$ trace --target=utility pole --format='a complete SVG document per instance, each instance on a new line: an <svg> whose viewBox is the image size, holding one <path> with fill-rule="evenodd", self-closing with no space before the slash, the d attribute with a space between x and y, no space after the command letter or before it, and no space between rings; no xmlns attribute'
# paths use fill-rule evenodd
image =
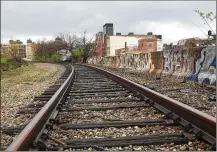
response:
<svg viewBox="0 0 217 152"><path fill-rule="evenodd" d="M125 51L126 53L127 46L127 42L125 42Z"/></svg>

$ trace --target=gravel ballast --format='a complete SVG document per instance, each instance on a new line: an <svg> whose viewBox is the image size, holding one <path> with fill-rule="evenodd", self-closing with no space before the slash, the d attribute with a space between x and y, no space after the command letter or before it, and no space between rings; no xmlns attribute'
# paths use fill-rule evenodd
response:
<svg viewBox="0 0 217 152"><path fill-rule="evenodd" d="M216 98L215 101L211 101L210 102L209 97L215 96L216 92L216 88L213 86L207 86L199 84L195 82L189 81L185 81L183 77L173 76L166 75L162 76L151 74L147 72L142 72L137 70L125 69L121 69L115 68L105 67L94 65L94 66L99 68L126 78L130 80L138 83L144 85L144 86L174 99L190 106L201 111L210 115L216 117Z"/></svg>
<svg viewBox="0 0 217 152"><path fill-rule="evenodd" d="M35 96L37 96L44 92L48 87L54 84L65 70L64 66L56 64L44 63L34 63L27 66L22 67L13 71L2 72L1 87L1 127L4 128L12 127L28 123L29 120L24 116L16 117L16 114L19 109L32 102ZM13 137L6 135L3 133L1 137L1 148L6 148L7 145L13 141Z"/></svg>

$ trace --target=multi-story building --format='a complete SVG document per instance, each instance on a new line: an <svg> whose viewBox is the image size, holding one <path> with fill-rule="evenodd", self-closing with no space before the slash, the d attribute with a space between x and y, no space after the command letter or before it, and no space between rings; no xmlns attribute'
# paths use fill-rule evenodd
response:
<svg viewBox="0 0 217 152"><path fill-rule="evenodd" d="M98 54L96 55L101 57L106 55L102 53L104 53L104 49L103 51L104 47L103 42L103 32L98 32L96 35L96 45L95 52Z"/></svg>
<svg viewBox="0 0 217 152"><path fill-rule="evenodd" d="M124 35L106 36L105 39L105 43L106 55L109 56L114 56L115 54L115 50L122 48L124 48L128 51L131 47L132 49L130 50L137 50L146 52L157 51L158 49L159 38L160 39L161 39L161 35L135 35L132 33L127 34L129 35Z"/></svg>
<svg viewBox="0 0 217 152"><path fill-rule="evenodd" d="M113 24L111 23L106 23L103 27L103 33L101 32L97 33L96 36L96 48L95 52L97 52L97 55L100 56L114 56L121 53L124 49L126 51L128 50L133 51L131 50L139 51L137 50L142 50L145 52L158 51L162 51L163 47L161 43L161 39L162 39L161 35L152 35L152 33L150 32L146 35L136 35L132 32L130 32L126 35L122 35L121 33L116 33L116 35L113 35L114 31Z"/></svg>
<svg viewBox="0 0 217 152"><path fill-rule="evenodd" d="M141 51L142 51L146 53L160 51L164 50L163 49L163 47L161 42L162 36L160 35L145 35L147 36L139 40L138 45L138 50Z"/></svg>
<svg viewBox="0 0 217 152"><path fill-rule="evenodd" d="M16 56L15 54L15 56L21 58L26 58L26 46L27 45L23 44L24 43L19 40L16 40L15 44L17 47L17 51L15 51Z"/></svg>
<svg viewBox="0 0 217 152"><path fill-rule="evenodd" d="M98 32L96 35L96 46L95 51L97 54L97 56L103 57L101 56L106 56L105 43L105 36L109 35L113 35L114 32L113 23L107 23L103 25L103 32Z"/></svg>
<svg viewBox="0 0 217 152"><path fill-rule="evenodd" d="M26 53L26 59L32 61L33 60L34 52L34 45L33 47L34 44L31 39L29 39L27 40Z"/></svg>
<svg viewBox="0 0 217 152"><path fill-rule="evenodd" d="M113 35L114 32L113 23L106 23L103 27L103 34L106 35L104 34L109 35Z"/></svg>
<svg viewBox="0 0 217 152"><path fill-rule="evenodd" d="M2 44L1 51L1 53L5 53L3 52L8 51L10 55L14 56L12 57L22 58L26 58L26 45L22 44L24 43L19 40L14 41L16 40L9 40L9 44Z"/></svg>

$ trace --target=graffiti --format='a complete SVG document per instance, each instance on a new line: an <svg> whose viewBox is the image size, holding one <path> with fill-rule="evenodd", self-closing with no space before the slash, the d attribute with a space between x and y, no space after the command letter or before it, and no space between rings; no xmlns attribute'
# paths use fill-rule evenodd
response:
<svg viewBox="0 0 217 152"><path fill-rule="evenodd" d="M188 53L186 50L166 50L163 52L164 62L164 73L169 74L171 74L181 76L185 76L189 74L190 68L189 64L190 60Z"/></svg>
<svg viewBox="0 0 217 152"><path fill-rule="evenodd" d="M181 69L182 67L182 73L190 73L190 65L189 67L190 62L189 64L190 60L188 56L188 54L186 50L185 50L183 51L182 52L182 62L183 60L182 64Z"/></svg>
<svg viewBox="0 0 217 152"><path fill-rule="evenodd" d="M199 59L196 60L195 71L195 72L190 74L186 79L188 80L199 81L197 82L211 85L215 85L216 81L216 47L214 46L210 46L206 48L205 48L201 51L201 55Z"/></svg>
<svg viewBox="0 0 217 152"><path fill-rule="evenodd" d="M99 58L92 58L88 59L88 64L101 64L105 66L109 66L117 68L126 68L148 72L156 72L160 71L161 74L162 70L164 74L170 74L175 75L182 76L186 78L186 80L191 80L206 84L212 85L216 85L216 46L208 46L205 48L200 48L197 50L192 51L188 50L165 50L162 52L140 53L131 54L133 53L120 54L120 56Z"/></svg>
<svg viewBox="0 0 217 152"><path fill-rule="evenodd" d="M164 60L165 58L164 65L164 71L167 72L171 71L171 67L172 55L172 50L166 50L163 52Z"/></svg>

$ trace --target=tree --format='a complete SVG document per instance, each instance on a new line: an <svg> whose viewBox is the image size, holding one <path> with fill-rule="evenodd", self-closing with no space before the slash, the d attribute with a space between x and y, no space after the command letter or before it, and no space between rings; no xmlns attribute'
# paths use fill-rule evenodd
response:
<svg viewBox="0 0 217 152"><path fill-rule="evenodd" d="M88 57L92 55L95 49L96 44L94 40L93 42L93 37L92 37L88 39L86 35L86 29L81 35L81 39L80 43L81 47L83 50L83 62L86 63L88 58Z"/></svg>
<svg viewBox="0 0 217 152"><path fill-rule="evenodd" d="M62 49L66 48L66 44L61 42L50 41L46 41L44 38L43 40L39 41L35 44L34 55L36 59L36 60L41 59L45 60L48 59L48 60L52 58L52 55L57 54L57 50L58 51Z"/></svg>
<svg viewBox="0 0 217 152"><path fill-rule="evenodd" d="M4 51L2 55L4 57L8 59L14 59L19 62L21 62L21 57L19 55L19 48L20 46L19 45L16 41L12 40L10 40L10 43L6 49L4 49Z"/></svg>
<svg viewBox="0 0 217 152"><path fill-rule="evenodd" d="M72 55L75 62L80 62L83 55L83 50L81 48L77 48L72 50Z"/></svg>
<svg viewBox="0 0 217 152"><path fill-rule="evenodd" d="M59 33L58 37L59 37L64 40L62 41L67 44L67 49L72 51L72 56L74 56L73 58L77 60L78 60L78 56L76 56L76 53L78 52L73 53L75 51L79 51L77 50L81 49L83 53L82 54L83 62L86 63L88 57L92 55L96 44L95 43L93 40L93 37L88 38L86 34L87 33L86 30L80 34L82 35L80 36L79 37L76 33L72 34L66 33L68 34L60 33Z"/></svg>
<svg viewBox="0 0 217 152"><path fill-rule="evenodd" d="M213 33L214 34L216 34L212 28L211 29L210 23L214 20L216 19L216 15L215 15L211 12L210 12L206 14L198 10L193 10L197 13L198 13L203 20L205 25L207 25Z"/></svg>
<svg viewBox="0 0 217 152"><path fill-rule="evenodd" d="M2 48L1 49L2 53L1 51L1 69L4 71L11 70L19 67L25 64L25 63L26 62L21 59L26 56L24 54L25 48L24 44L23 46L19 41L10 40L10 44L8 45L1 45Z"/></svg>
<svg viewBox="0 0 217 152"><path fill-rule="evenodd" d="M79 43L79 39L77 35L75 34L77 33L72 34L66 33L68 34L60 33L59 32L59 37L64 41L62 42L66 43L67 47L68 50L72 50L77 47Z"/></svg>

